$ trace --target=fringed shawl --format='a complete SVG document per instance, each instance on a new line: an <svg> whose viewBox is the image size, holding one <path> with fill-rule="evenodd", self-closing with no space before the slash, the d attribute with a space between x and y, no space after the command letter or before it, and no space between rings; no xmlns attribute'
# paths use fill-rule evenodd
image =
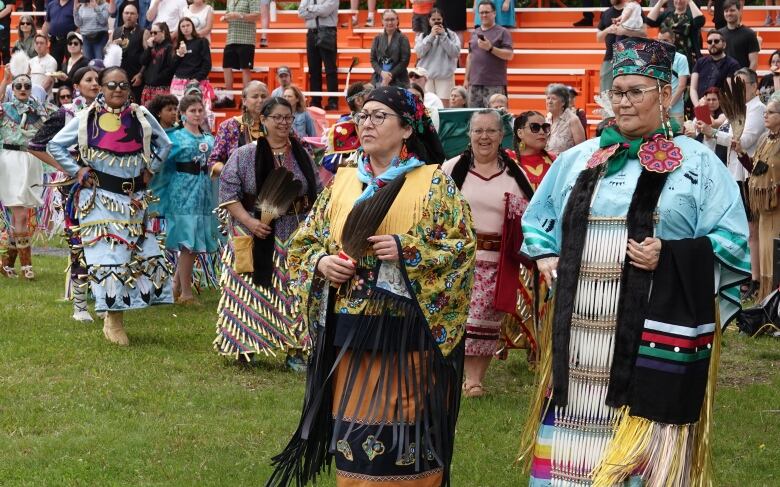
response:
<svg viewBox="0 0 780 487"><path fill-rule="evenodd" d="M778 205L778 191L780 187L780 138L770 138L766 133L762 138L753 157L754 164L753 171L748 181L750 212L756 215L760 212L774 211ZM768 166L768 170L762 174L756 174L756 166L760 160Z"/></svg>

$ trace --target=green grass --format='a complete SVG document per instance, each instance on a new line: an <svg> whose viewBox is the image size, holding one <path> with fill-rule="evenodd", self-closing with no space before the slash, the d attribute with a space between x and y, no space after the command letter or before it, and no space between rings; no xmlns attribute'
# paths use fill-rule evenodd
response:
<svg viewBox="0 0 780 487"><path fill-rule="evenodd" d="M63 292L64 257L45 256L34 259L39 276L35 283L0 279L0 486L140 485L169 486L262 485L270 473L269 458L283 447L297 424L304 383L303 377L284 370L281 357L265 359L255 366L237 365L216 355L211 348L218 295L214 290L204 294L202 308L159 307L127 314L125 320L132 346L123 350L104 341L99 324L80 324L70 320L71 304L55 301ZM780 340L748 339L731 334L726 338L714 430L714 439L717 486L780 486L780 469L776 468L780 444ZM453 486L518 486L526 482L512 465L533 379L524 363L524 353L514 353L507 362L494 362L486 383L492 395L484 399L464 401L458 425L453 473ZM332 475L318 485L333 486Z"/></svg>

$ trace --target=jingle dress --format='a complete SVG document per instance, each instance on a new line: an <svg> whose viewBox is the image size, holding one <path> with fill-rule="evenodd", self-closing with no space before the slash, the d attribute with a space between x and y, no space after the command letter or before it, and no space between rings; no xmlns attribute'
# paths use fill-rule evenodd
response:
<svg viewBox="0 0 780 487"><path fill-rule="evenodd" d="M522 252L533 259L560 255L551 324L544 330L548 341L540 346L548 353L540 368L543 372L526 433L525 459L532 459L530 486L590 485L598 475L600 485L614 485L629 479L648 481L668 480L673 485L689 485L707 478L707 440L714 380L709 369L711 353L716 363L720 324L727 324L739 309L739 285L750 274L747 244L747 224L738 189L726 168L716 155L692 139L682 136L674 137L675 150L665 138L657 139L649 149L675 155L675 165L664 167L640 164L637 153L629 151L622 166L609 159L621 145L592 139L559 156L537 190L522 219L524 239ZM628 264L625 250L628 237L640 242L653 234L663 242L656 272L641 271Z"/></svg>
<svg viewBox="0 0 780 487"><path fill-rule="evenodd" d="M303 184L299 198L288 213L276 219L273 223L273 270L270 287L254 283L252 273L239 273L234 270L236 237L252 235L251 231L230 216L226 216L229 239L223 253L223 264L220 282L222 296L218 307L217 336L214 342L215 349L222 355L249 360L257 353L272 354L294 348L306 348L310 346L298 303L289 290L289 276L286 261L290 236L306 216L312 204L308 199L309 185L300 164L314 165L310 159L296 162L290 150L284 155L282 163ZM219 203L221 208L236 202L241 203L250 214L254 214L253 208L258 191L256 179L256 143L250 143L235 150L220 174ZM322 188L317 180L317 193Z"/></svg>
<svg viewBox="0 0 780 487"><path fill-rule="evenodd" d="M209 253L216 252L219 246L219 232L216 218L213 213L217 205L212 180L209 176L207 164L214 140L210 134L194 135L184 127L167 132L172 146L159 177L159 181L154 181L154 192L160 199L157 209L166 219L166 232L165 247L172 250L188 250L194 253Z"/></svg>
<svg viewBox="0 0 780 487"><path fill-rule="evenodd" d="M324 189L306 221L293 236L287 256L293 292L300 298L315 347L308 371L306 395L300 426L285 450L273 460L277 467L268 485L286 485L312 480L336 457L336 485L392 485L431 486L450 485L450 465L459 404L468 295L472 287L475 241L469 206L451 179L433 165L423 165L406 173L406 181L376 233L395 235L401 260L381 262L371 253L357 262L356 277L337 290L316 270L320 257L339 254L345 220L364 188L355 168L341 167L331 185Z"/></svg>
<svg viewBox="0 0 780 487"><path fill-rule="evenodd" d="M121 311L143 308L153 304L173 303L170 276L172 272L148 223L147 208L153 197L143 182L142 170L146 169L154 173L160 168L170 149L170 140L153 116L143 107L131 103L118 110L109 109L100 94L94 104L78 113L47 145L48 151L71 176L75 176L81 167L70 153L69 148L77 144L82 163L88 166L97 179L97 188L81 187L74 197L75 211L91 288L96 301L95 311Z"/></svg>

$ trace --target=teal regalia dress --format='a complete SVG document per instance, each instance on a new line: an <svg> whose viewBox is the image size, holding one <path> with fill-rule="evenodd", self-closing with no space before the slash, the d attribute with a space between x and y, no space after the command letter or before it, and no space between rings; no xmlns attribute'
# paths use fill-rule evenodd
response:
<svg viewBox="0 0 780 487"><path fill-rule="evenodd" d="M195 253L212 253L217 251L219 246L219 234L217 221L213 211L217 205L212 179L208 175L207 162L214 144L214 138L209 134L195 135L183 127L167 132L172 144L172 148L165 162L160 180L156 182L153 187L160 200L157 211L165 217L167 228L165 247L170 250L186 249Z"/></svg>

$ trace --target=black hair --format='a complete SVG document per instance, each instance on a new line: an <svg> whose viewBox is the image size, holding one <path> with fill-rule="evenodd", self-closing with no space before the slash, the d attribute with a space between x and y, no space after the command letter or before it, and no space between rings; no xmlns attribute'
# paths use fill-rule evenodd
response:
<svg viewBox="0 0 780 487"><path fill-rule="evenodd" d="M355 103L355 97L361 93L365 91L367 83L361 82L356 82L349 85L346 95L347 95L347 102L351 112L357 111L357 107Z"/></svg>
<svg viewBox="0 0 780 487"><path fill-rule="evenodd" d="M85 66L78 69L74 74L72 79L73 85L79 85L85 75L89 72L93 72L98 75L98 80L100 80L100 72L93 67Z"/></svg>
<svg viewBox="0 0 780 487"><path fill-rule="evenodd" d="M676 39L677 35L675 31L668 25L663 24L659 29L659 33L662 34L670 34L672 37L673 42Z"/></svg>
<svg viewBox="0 0 780 487"><path fill-rule="evenodd" d="M200 38L199 34L198 34L194 23L191 18L187 17L181 17L178 24L177 29L177 36L180 41L186 40L186 38L183 34L181 30L181 24L183 21L187 21L191 24L192 28L192 39L196 39Z"/></svg>
<svg viewBox="0 0 780 487"><path fill-rule="evenodd" d="M530 110L521 113L514 119L513 128L513 143L514 149L518 157L520 157L519 141L519 137L517 135L518 130L524 128L532 116L539 116L544 118L544 115L536 111Z"/></svg>
<svg viewBox="0 0 780 487"><path fill-rule="evenodd" d="M176 96L172 95L157 95L147 104L147 108L152 115L159 121L160 115L164 108L171 106L178 107L179 102Z"/></svg>
<svg viewBox="0 0 780 487"><path fill-rule="evenodd" d="M496 12L496 8L492 1L488 0L482 0L478 3L477 8L477 13L479 8L480 7L484 5L488 6L493 10L491 11Z"/></svg>
<svg viewBox="0 0 780 487"><path fill-rule="evenodd" d="M448 29L445 16L442 10L438 7L433 7L428 15L428 20L435 13L439 14L442 18L442 27L447 31ZM426 29L423 35L423 39L428 36L431 35L431 29L430 25L427 25Z"/></svg>
<svg viewBox="0 0 780 487"><path fill-rule="evenodd" d="M499 167L504 167L515 180L522 191L529 200L533 194L533 189L517 163L512 159L507 151L499 146L498 153L498 159ZM473 164L474 155L470 144L455 164L452 171L451 176L457 187L461 189L467 175ZM503 121L500 113L495 109L484 108L473 113L469 125L475 117L483 115L495 115L502 133L503 131Z"/></svg>
<svg viewBox="0 0 780 487"><path fill-rule="evenodd" d="M98 83L102 86L107 75L114 72L118 71L124 75L127 81L130 79L127 73L123 68L116 66L106 68L98 73ZM89 69L93 71L98 71L93 68Z"/></svg>
<svg viewBox="0 0 780 487"><path fill-rule="evenodd" d="M307 182L309 202L313 204L317 195L317 188L315 175L311 159L301 143L292 133L289 138L293 155ZM256 189L259 192L263 182L274 168L275 160L270 144L266 137L260 137L257 141L257 146L255 162L256 180L257 184ZM277 96L271 97L264 101L261 107L261 116L268 117L275 107L280 105L289 109L291 113L294 113L291 105L286 99Z"/></svg>
<svg viewBox="0 0 780 487"><path fill-rule="evenodd" d="M164 22L158 22L156 23L152 24L156 26L163 32L164 36L164 41L160 44L171 43L172 39L168 25Z"/></svg>
<svg viewBox="0 0 780 487"><path fill-rule="evenodd" d="M417 83L410 83L410 87L409 88L410 90L414 90L416 91L414 94L419 97L421 102L424 102L424 97L425 91L421 85ZM419 96L421 93L422 97Z"/></svg>
<svg viewBox="0 0 780 487"><path fill-rule="evenodd" d="M771 68L772 62L771 64L772 58L776 55L780 55L780 49L776 49L770 56L768 62L768 63Z"/></svg>

